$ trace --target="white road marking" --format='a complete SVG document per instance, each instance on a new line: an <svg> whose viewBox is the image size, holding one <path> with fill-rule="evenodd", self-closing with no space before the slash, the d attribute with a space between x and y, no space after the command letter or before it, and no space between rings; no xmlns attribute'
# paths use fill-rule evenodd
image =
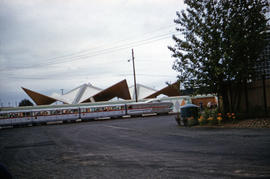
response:
<svg viewBox="0 0 270 179"><path fill-rule="evenodd" d="M133 129L121 127L108 125L103 125L103 126L111 128L119 129L128 130L133 130Z"/></svg>

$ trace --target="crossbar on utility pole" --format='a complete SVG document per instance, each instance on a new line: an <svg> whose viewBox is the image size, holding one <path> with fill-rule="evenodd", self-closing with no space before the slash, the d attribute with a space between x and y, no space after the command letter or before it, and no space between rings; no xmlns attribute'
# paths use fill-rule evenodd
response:
<svg viewBox="0 0 270 179"><path fill-rule="evenodd" d="M134 51L132 48L132 55L133 69L134 79L134 83L135 97L137 103L138 101L137 93L136 80L135 68L134 55Z"/></svg>

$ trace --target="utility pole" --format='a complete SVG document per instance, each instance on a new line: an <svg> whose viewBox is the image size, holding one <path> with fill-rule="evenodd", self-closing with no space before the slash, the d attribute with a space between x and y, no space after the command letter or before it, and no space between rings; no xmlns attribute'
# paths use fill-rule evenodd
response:
<svg viewBox="0 0 270 179"><path fill-rule="evenodd" d="M61 91L62 96L63 94L64 89L60 89Z"/></svg>
<svg viewBox="0 0 270 179"><path fill-rule="evenodd" d="M136 84L136 80L135 67L134 56L134 52L132 48L132 56L133 68L134 80L134 84L135 96L136 102L138 102L137 89Z"/></svg>
<svg viewBox="0 0 270 179"><path fill-rule="evenodd" d="M60 89L61 91L61 95L65 94L63 93L64 91L64 89ZM63 101L62 104L64 104ZM61 102L60 103L61 105Z"/></svg>

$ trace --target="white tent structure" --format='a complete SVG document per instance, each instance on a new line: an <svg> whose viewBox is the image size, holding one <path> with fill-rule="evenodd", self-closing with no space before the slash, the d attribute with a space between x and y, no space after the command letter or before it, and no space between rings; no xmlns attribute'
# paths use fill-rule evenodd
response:
<svg viewBox="0 0 270 179"><path fill-rule="evenodd" d="M102 101L117 100L121 99L126 100L135 99L135 90L134 86L128 87L126 80L123 80L105 89L102 89L94 86L89 83L87 84L83 84L71 90L64 94L53 93L51 96L49 96L21 87L33 101L38 105L47 105L52 104L57 101L62 102L66 104L74 104L94 102ZM166 96L180 96L180 92L179 83L177 82L167 86L160 90L156 90L141 84L136 84L137 89L137 93L138 99L146 99L155 98L161 95Z"/></svg>
<svg viewBox="0 0 270 179"><path fill-rule="evenodd" d="M50 97L58 100L68 104L76 104L80 103L97 94L103 90L99 88L94 86L89 83L88 84L84 84L77 87L62 95L57 93L53 93Z"/></svg>
<svg viewBox="0 0 270 179"><path fill-rule="evenodd" d="M143 99L156 92L158 91L154 89L141 84L136 84L137 89L137 93L138 99ZM133 99L137 98L135 96L135 90L134 85L130 87L129 86L129 91L132 98Z"/></svg>

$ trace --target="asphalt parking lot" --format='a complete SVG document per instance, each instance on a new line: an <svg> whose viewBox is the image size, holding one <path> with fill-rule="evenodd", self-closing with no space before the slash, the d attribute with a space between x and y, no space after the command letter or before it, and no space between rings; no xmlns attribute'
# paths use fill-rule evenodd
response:
<svg viewBox="0 0 270 179"><path fill-rule="evenodd" d="M173 116L157 116L142 118L133 118L114 120L100 121L55 125L40 126L0 130L0 163L6 166L14 178L134 178L252 178L270 178L270 129L241 129L187 128L177 126Z"/></svg>

